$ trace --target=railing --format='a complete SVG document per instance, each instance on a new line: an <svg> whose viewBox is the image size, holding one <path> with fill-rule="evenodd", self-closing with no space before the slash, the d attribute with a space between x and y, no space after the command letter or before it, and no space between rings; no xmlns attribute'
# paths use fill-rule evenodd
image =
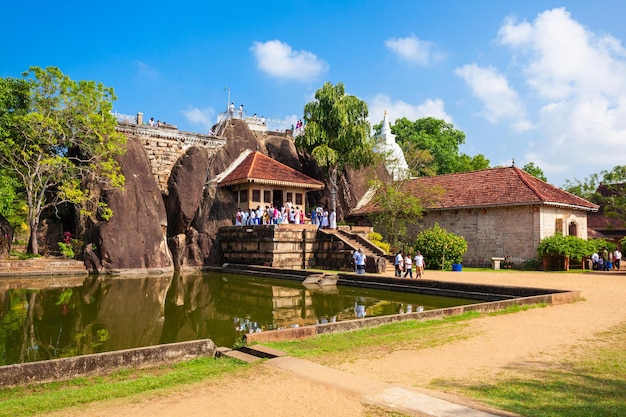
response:
<svg viewBox="0 0 626 417"><path fill-rule="evenodd" d="M135 115L127 115L115 112L113 112L113 114L116 118L119 124L120 123L124 123L137 124L137 116Z"/></svg>

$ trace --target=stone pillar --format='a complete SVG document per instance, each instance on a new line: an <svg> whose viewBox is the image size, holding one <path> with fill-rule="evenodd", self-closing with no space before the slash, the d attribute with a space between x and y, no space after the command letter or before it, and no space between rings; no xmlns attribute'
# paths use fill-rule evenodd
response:
<svg viewBox="0 0 626 417"><path fill-rule="evenodd" d="M142 112L138 112L137 115L136 120L137 118L137 125L143 125L143 114Z"/></svg>

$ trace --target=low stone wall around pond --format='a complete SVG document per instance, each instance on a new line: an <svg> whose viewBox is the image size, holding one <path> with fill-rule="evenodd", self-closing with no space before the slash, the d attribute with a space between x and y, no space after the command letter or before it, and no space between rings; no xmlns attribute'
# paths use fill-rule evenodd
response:
<svg viewBox="0 0 626 417"><path fill-rule="evenodd" d="M35 383L64 380L91 375L108 374L121 369L134 368L142 368L201 357L211 357L215 355L217 349L213 341L209 339L176 343L79 356L75 357L10 365L0 367L0 387L7 387Z"/></svg>

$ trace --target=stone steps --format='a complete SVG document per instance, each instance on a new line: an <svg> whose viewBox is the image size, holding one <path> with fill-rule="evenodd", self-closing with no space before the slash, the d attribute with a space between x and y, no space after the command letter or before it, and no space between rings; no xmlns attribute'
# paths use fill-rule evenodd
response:
<svg viewBox="0 0 626 417"><path fill-rule="evenodd" d="M288 355L285 352L261 345L254 345L252 346L246 346L236 349L232 349L225 347L218 347L216 351L216 356L220 357L223 356L233 358L248 363L256 362L262 359L269 359Z"/></svg>

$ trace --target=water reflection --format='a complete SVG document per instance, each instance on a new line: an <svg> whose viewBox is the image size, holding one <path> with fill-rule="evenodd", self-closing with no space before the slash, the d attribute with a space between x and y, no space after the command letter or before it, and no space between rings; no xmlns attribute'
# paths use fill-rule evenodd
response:
<svg viewBox="0 0 626 417"><path fill-rule="evenodd" d="M239 275L197 272L193 273L176 273L172 276L90 277L84 279L70 278L0 279L0 365L41 360L206 338L212 339L217 345L230 346L245 333L401 313L466 304L473 301L451 298L347 287L304 286L296 282Z"/></svg>

